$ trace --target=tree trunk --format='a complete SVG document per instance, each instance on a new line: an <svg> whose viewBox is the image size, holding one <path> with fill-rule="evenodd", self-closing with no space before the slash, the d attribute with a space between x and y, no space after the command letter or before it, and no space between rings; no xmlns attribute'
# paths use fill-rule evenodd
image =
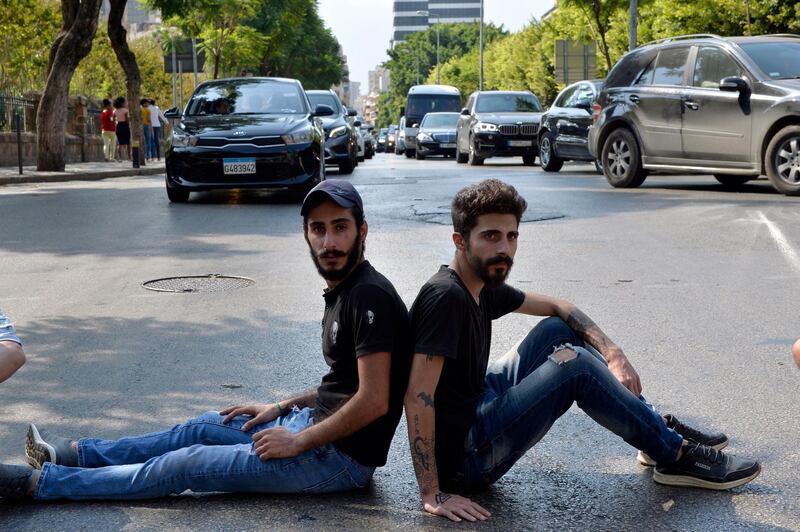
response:
<svg viewBox="0 0 800 532"><path fill-rule="evenodd" d="M127 0L110 0L110 7L107 30L111 44L119 63L125 74L126 80L127 95L132 144L137 142L139 146L139 163L144 165L146 150L140 109L141 89L141 76L135 55L128 46L127 39L127 32L123 26L122 22Z"/></svg>
<svg viewBox="0 0 800 532"><path fill-rule="evenodd" d="M78 64L90 52L97 27L100 7L102 0L62 0L62 27L50 50L47 80L44 91L37 110L37 171L65 171L65 133L70 82Z"/></svg>

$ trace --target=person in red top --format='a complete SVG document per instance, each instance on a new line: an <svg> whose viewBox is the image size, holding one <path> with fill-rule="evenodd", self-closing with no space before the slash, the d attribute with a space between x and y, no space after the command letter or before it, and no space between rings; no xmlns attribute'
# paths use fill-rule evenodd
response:
<svg viewBox="0 0 800 532"><path fill-rule="evenodd" d="M106 98L102 100L103 108L100 116L101 118L101 128L104 147L104 155L105 161L111 161L115 159L116 143L116 136L115 131L116 127L113 116L113 110L110 99Z"/></svg>

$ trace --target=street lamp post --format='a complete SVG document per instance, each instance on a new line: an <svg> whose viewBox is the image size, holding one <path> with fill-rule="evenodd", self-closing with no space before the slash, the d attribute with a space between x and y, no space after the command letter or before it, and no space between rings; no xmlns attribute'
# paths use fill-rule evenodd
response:
<svg viewBox="0 0 800 532"><path fill-rule="evenodd" d="M437 42L436 49L437 71L437 84L440 84L440 36L438 24L439 24L440 17L429 12L425 10L420 10L415 13L420 16L424 16L430 18L435 18L436 22L434 25L436 29L436 34Z"/></svg>
<svg viewBox="0 0 800 532"><path fill-rule="evenodd" d="M480 19L479 42L479 54L480 58L479 63L479 90L483 91L484 73L484 38L483 34L484 24L484 2L485 1L481 0L480 5Z"/></svg>

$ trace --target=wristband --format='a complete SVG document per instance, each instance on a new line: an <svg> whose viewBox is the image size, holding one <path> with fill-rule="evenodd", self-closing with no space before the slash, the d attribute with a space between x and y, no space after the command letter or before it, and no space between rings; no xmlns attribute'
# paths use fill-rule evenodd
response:
<svg viewBox="0 0 800 532"><path fill-rule="evenodd" d="M279 416L283 416L287 413L286 412L281 405L280 402L276 402L275 405L278 411L279 415Z"/></svg>

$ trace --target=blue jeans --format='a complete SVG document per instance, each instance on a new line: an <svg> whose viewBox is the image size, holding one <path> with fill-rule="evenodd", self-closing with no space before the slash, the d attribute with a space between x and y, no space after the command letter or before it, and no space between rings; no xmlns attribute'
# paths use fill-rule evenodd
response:
<svg viewBox="0 0 800 532"><path fill-rule="evenodd" d="M485 380L485 394L477 408L477 418L467 437L467 452L462 479L456 479L467 489L481 489L495 482L511 468L521 456L545 435L557 419L567 411L574 402L593 419L622 438L633 447L644 451L658 463L674 463L684 438L667 427L664 420L643 397L637 397L621 384L608 369L604 360L593 348L587 348L562 319L551 317L540 322L517 347L489 366ZM560 363L551 356L565 344L571 344L576 354L575 358Z"/></svg>
<svg viewBox="0 0 800 532"><path fill-rule="evenodd" d="M145 499L181 493L188 489L197 492L325 493L363 488L369 483L375 468L361 465L329 444L290 458L261 461L254 451L251 435L266 428L281 426L292 432L299 432L312 424L312 408L295 409L287 415L244 432L240 428L249 418L242 415L225 426L218 412L209 412L165 431L117 440L80 439L78 443L78 461L81 467L67 467L48 463L44 465L35 489L35 498L40 500Z"/></svg>
<svg viewBox="0 0 800 532"><path fill-rule="evenodd" d="M150 125L143 125L144 137L145 151L145 155L148 159L152 157L152 129Z"/></svg>
<svg viewBox="0 0 800 532"><path fill-rule="evenodd" d="M161 127L152 126L151 153L151 157L154 157L160 159L160 149L161 131Z"/></svg>

